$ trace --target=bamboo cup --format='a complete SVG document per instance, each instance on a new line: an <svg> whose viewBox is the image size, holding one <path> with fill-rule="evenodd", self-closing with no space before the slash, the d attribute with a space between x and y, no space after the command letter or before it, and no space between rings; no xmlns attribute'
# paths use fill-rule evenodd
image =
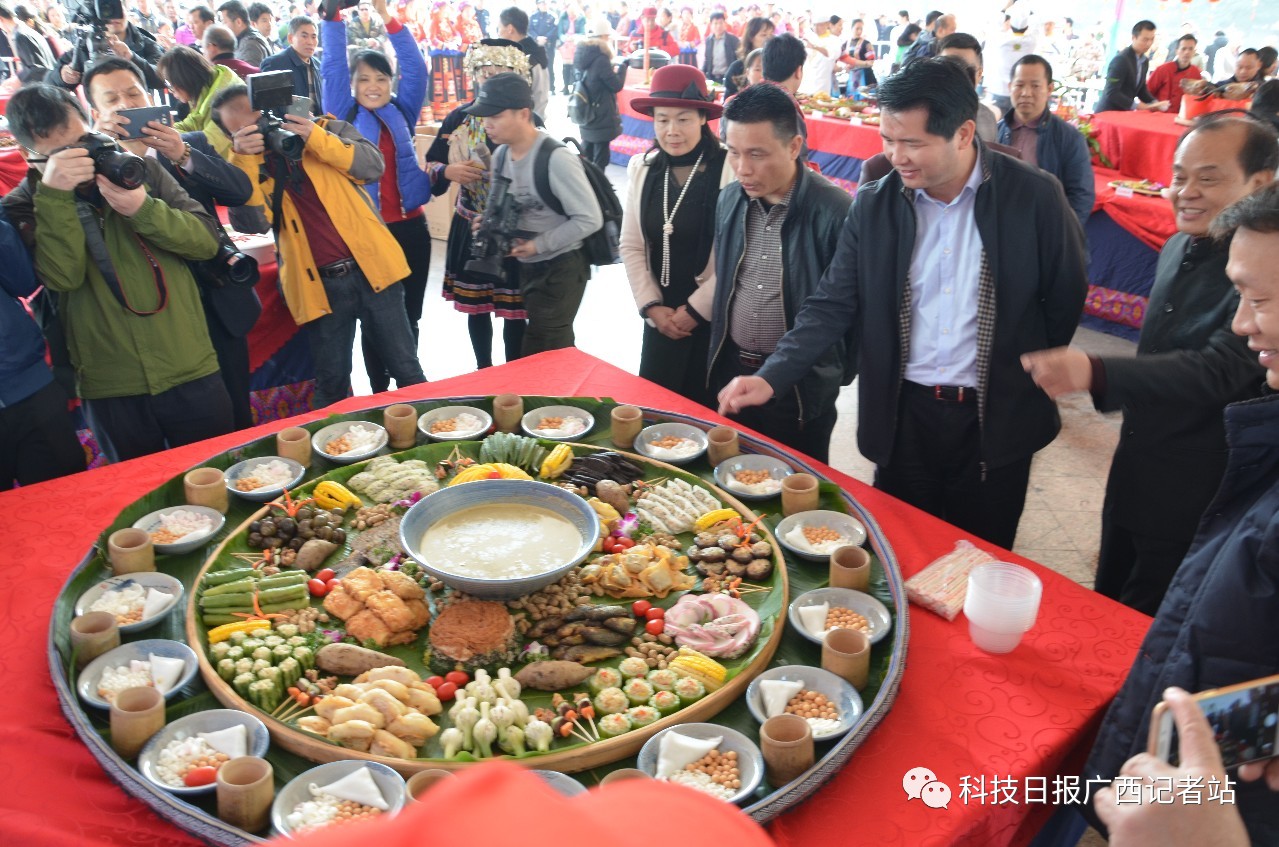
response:
<svg viewBox="0 0 1279 847"><path fill-rule="evenodd" d="M870 644L868 636L858 630L837 628L829 631L824 638L822 648L821 667L845 679L860 692L867 686L869 674Z"/></svg>
<svg viewBox="0 0 1279 847"><path fill-rule="evenodd" d="M413 447L416 442L416 424L417 416L416 409L408 404L394 404L387 407L384 411L384 425L388 433L390 448L397 450L403 450Z"/></svg>
<svg viewBox="0 0 1279 847"><path fill-rule="evenodd" d="M184 488L187 504L209 507L223 514L227 513L229 506L229 496L224 472L216 468L204 467L188 472L184 478Z"/></svg>
<svg viewBox="0 0 1279 847"><path fill-rule="evenodd" d="M781 714L768 719L760 727L760 747L765 763L765 777L770 786L777 788L788 784L812 767L815 760L814 744L811 727L807 720L796 714Z"/></svg>
<svg viewBox="0 0 1279 847"><path fill-rule="evenodd" d="M115 575L152 571L156 571L154 547L149 534L143 530L131 527L118 530L108 537L108 557Z"/></svg>
<svg viewBox="0 0 1279 847"><path fill-rule="evenodd" d="M833 587L846 588L866 592L869 586L871 563L870 554L863 548L851 545L845 545L836 549L830 556L829 584Z"/></svg>
<svg viewBox="0 0 1279 847"><path fill-rule="evenodd" d="M728 426L716 426L707 431L708 445L708 458L712 466L717 466L722 462L740 454L740 444L738 431Z"/></svg>
<svg viewBox="0 0 1279 847"><path fill-rule="evenodd" d="M297 462L304 467L309 467L312 459L312 450L310 440L310 433L302 427L289 427L278 432L276 437L277 443L277 452L280 456Z"/></svg>
<svg viewBox="0 0 1279 847"><path fill-rule="evenodd" d="M817 509L819 505L819 492L818 481L813 475L805 473L796 473L785 478L782 483L782 498L783 514L787 516Z"/></svg>
<svg viewBox="0 0 1279 847"><path fill-rule="evenodd" d="M495 396L493 403L493 416L496 429L505 432L516 432L520 429L521 420L524 414L524 405L522 397L516 394L504 394Z"/></svg>
<svg viewBox="0 0 1279 847"><path fill-rule="evenodd" d="M229 760L218 769L216 784L217 814L222 820L248 832L257 832L266 828L269 823L271 806L274 798L273 766L264 758L247 756Z"/></svg>
<svg viewBox="0 0 1279 847"><path fill-rule="evenodd" d="M135 758L149 739L165 725L164 695L154 687L145 686L126 689L117 694L110 708L110 744L123 759L130 760Z"/></svg>
<svg viewBox="0 0 1279 847"><path fill-rule="evenodd" d="M632 449L635 439L643 427L642 409L632 405L621 405L614 408L611 413L611 439L614 445L620 449Z"/></svg>
<svg viewBox="0 0 1279 847"><path fill-rule="evenodd" d="M632 780L645 779L651 779L650 775L642 770L635 768L622 768L613 771L604 776L599 782L600 786Z"/></svg>
<svg viewBox="0 0 1279 847"><path fill-rule="evenodd" d="M89 612L74 619L70 625L70 643L77 670L81 669L94 659L120 645L121 641L117 620L113 614L103 611Z"/></svg>
<svg viewBox="0 0 1279 847"><path fill-rule="evenodd" d="M408 779L406 784L407 790L407 796L410 800L419 801L426 792L432 787L438 783L452 779L455 775L449 771L441 769L427 769L418 772Z"/></svg>

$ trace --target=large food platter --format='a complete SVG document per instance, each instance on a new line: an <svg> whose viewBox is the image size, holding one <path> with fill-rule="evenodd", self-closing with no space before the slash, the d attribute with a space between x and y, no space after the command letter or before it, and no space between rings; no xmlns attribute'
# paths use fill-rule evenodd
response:
<svg viewBox="0 0 1279 847"><path fill-rule="evenodd" d="M594 785L613 768L633 766L635 754L649 736L672 724L711 721L758 738L758 727L741 696L752 678L770 666L820 664L820 648L787 627L784 615L789 598L826 584L826 568L785 554L774 544L778 565L765 592L742 596L757 608L764 625L748 653L727 664L730 676L722 688L648 726L607 739L559 746L544 754L529 754L517 761L532 767L574 774L580 784ZM197 619L200 579L207 573L231 566L231 557L245 553L244 540L249 526L270 508L233 500L224 528L199 549L183 556L158 556L158 570L181 579L187 591L186 608L170 616L145 636L187 641L201 658L201 676L171 700L168 720L226 705L262 717L274 740L268 755L280 786L318 762L367 756L407 773L423 768L469 767L468 758L446 760L429 745L422 748L421 759L406 760L355 753L268 715L243 698L217 674L208 659L205 629ZM63 709L84 741L116 780L163 816L209 842L219 844L250 843L259 839L219 821L210 798L176 797L155 787L110 749L104 712L85 708L75 695L67 634L75 600L109 571L105 555L105 536L154 509L183 503L182 480L179 476L122 511L68 581L55 608L50 635L50 662ZM903 669L908 628L904 590L890 548L871 515L831 482L821 483L821 507L849 513L866 525L873 562L870 592L888 607L893 618L890 636L873 648L870 685L861 693L866 706L850 732L831 742L818 742L818 761L807 774L781 789L763 786L741 805L758 820L767 820L809 796L848 760L893 702ZM759 527L766 536L782 517L779 497L756 502L752 511L713 483L712 469L704 458L679 469L631 455L650 480L682 477L708 490L750 522L762 515ZM614 403L606 399L525 397L526 410L563 403L590 411L598 424L572 448L576 455L612 449L608 421ZM317 456L296 494L301 498L322 479L345 480L360 472L361 464L343 467ZM269 436L200 464L224 469L240 461L275 454L275 438ZM399 456L433 461L455 449L475 450L473 443L419 444ZM769 453L797 471L814 471L794 457L742 435L743 453ZM457 403L467 403L489 411L493 398L453 398L414 404L419 414ZM312 433L341 420L382 422L381 408L310 423ZM645 423L675 421L707 429L711 425L683 416L645 409ZM399 652L408 663L422 665L421 644L415 642Z"/></svg>

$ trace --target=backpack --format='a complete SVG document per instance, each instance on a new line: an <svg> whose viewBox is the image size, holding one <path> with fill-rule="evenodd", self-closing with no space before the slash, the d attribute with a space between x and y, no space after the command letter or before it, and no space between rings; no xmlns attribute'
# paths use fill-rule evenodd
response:
<svg viewBox="0 0 1279 847"><path fill-rule="evenodd" d="M563 205L551 191L549 175L549 159L554 150L570 144L577 150L577 157L584 170L603 217L603 224L600 229L583 239L583 250L589 263L593 266L602 266L614 264L620 261L620 225L623 209L614 189L602 170L582 154L580 144L575 138L565 138L562 143L549 137L541 146L535 159L533 171L536 191L548 207L560 215L564 214Z"/></svg>
<svg viewBox="0 0 1279 847"><path fill-rule="evenodd" d="M598 106L592 101L583 79L579 78L575 84L568 103L568 116L575 125L581 126L590 125L598 116Z"/></svg>

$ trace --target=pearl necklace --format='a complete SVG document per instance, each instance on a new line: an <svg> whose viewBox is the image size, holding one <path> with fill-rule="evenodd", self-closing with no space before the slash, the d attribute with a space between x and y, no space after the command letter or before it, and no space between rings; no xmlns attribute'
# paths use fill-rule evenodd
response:
<svg viewBox="0 0 1279 847"><path fill-rule="evenodd" d="M663 261L661 271L660 285L664 288L669 286L670 278L670 238L674 231L673 220L686 195L704 157L704 150L698 156L681 190L673 208L669 204L669 190L672 177L671 167L667 165L663 196L663 205L664 221L662 241L662 251Z"/></svg>

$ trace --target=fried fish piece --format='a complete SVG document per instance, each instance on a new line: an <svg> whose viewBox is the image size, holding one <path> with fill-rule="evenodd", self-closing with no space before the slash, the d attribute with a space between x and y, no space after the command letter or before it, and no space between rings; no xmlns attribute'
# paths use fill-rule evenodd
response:
<svg viewBox="0 0 1279 847"><path fill-rule="evenodd" d="M363 609L363 604L354 596L346 591L342 582L340 583L324 597L323 605L326 611L342 620L347 620Z"/></svg>
<svg viewBox="0 0 1279 847"><path fill-rule="evenodd" d="M383 589L382 581L377 572L367 567L357 567L340 580L340 584L346 592L361 602L367 602L368 596Z"/></svg>
<svg viewBox="0 0 1279 847"><path fill-rule="evenodd" d="M366 608L375 613L392 633L413 629L414 615L408 608L403 600L390 591L381 591L368 595L365 599Z"/></svg>
<svg viewBox="0 0 1279 847"><path fill-rule="evenodd" d="M380 575L384 588L390 591L403 600L422 599L425 595L425 591L414 579L403 573L396 571L381 571Z"/></svg>
<svg viewBox="0 0 1279 847"><path fill-rule="evenodd" d="M346 633L362 643L370 641L381 647L385 647L392 642L393 633L376 613L366 608L361 611L346 621Z"/></svg>

